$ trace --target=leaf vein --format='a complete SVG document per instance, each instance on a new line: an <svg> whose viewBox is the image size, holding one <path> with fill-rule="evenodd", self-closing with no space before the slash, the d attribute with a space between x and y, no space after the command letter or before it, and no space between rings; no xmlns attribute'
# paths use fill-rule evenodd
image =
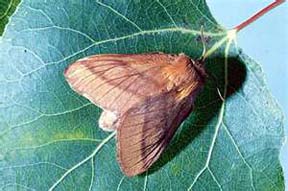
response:
<svg viewBox="0 0 288 191"><path fill-rule="evenodd" d="M212 177L212 178L217 185L220 189L222 191L223 190L221 184L219 183L211 169L208 167L208 169L207 167L208 171Z"/></svg>
<svg viewBox="0 0 288 191"><path fill-rule="evenodd" d="M116 42L122 40L128 39L130 38L134 38L142 35L146 35L158 33L175 32L180 32L185 34L186 33L195 35L200 34L201 34L201 31L194 30L190 29L182 28L163 28L165 29L148 30L134 33L127 35L126 35L119 37L107 39L99 41L97 41L86 47L72 54L57 61L49 62L44 65L34 69L35 70L32 70L24 75L28 75L35 72L36 72L41 69L47 67L45 66L57 64L67 60L81 53L82 53L92 47L111 42ZM227 34L225 32L215 33L209 33L205 32L204 34L206 35L215 36L223 36Z"/></svg>
<svg viewBox="0 0 288 191"><path fill-rule="evenodd" d="M0 170L12 169L17 168L22 168L39 165L48 165L56 167L63 170L68 170L68 169L62 166L52 162L48 162L44 161L46 162L40 162L28 164L18 165L3 167L0 168Z"/></svg>
<svg viewBox="0 0 288 191"><path fill-rule="evenodd" d="M143 31L137 24L130 19L128 18L124 15L110 6L109 5L102 3L104 2L96 1L96 3L110 10L114 13L122 18L128 22L133 26L139 30L139 31Z"/></svg>
<svg viewBox="0 0 288 191"><path fill-rule="evenodd" d="M67 31L79 34L88 39L93 43L95 42L95 40L87 34L82 32L78 30L67 27L63 27L55 25L51 26L50 26L35 28L31 28L22 30L21 32L26 32L28 31L32 32L37 31L35 32L39 31L53 29L55 29Z"/></svg>
<svg viewBox="0 0 288 191"><path fill-rule="evenodd" d="M100 142L103 140L91 138L68 138L70 139L66 138L68 139L56 139L52 141L47 142L40 145L24 147L16 147L10 150L11 151L19 150L23 150L38 149L43 147L50 146L50 145L64 142L70 142L83 141L96 142Z"/></svg>
<svg viewBox="0 0 288 191"><path fill-rule="evenodd" d="M119 191L122 183L125 178L125 176L123 176L118 184L117 189L117 191Z"/></svg>
<svg viewBox="0 0 288 191"><path fill-rule="evenodd" d="M95 173L94 170L94 157L92 157L91 160L91 177L89 189L88 191L91 191L93 186L93 182L95 174L93 173Z"/></svg>
<svg viewBox="0 0 288 191"><path fill-rule="evenodd" d="M73 166L62 175L49 189L49 191L51 191L55 189L61 182L62 181L71 173L76 169L80 167L80 166L84 164L96 155L103 146L111 139L115 136L116 132L115 130L113 133L112 133L103 140L96 148L91 154L78 163Z"/></svg>
<svg viewBox="0 0 288 191"><path fill-rule="evenodd" d="M176 28L178 28L177 24L176 23L171 15L167 10L165 6L159 1L161 0L156 0L156 1L164 10L167 15L173 23Z"/></svg>
<svg viewBox="0 0 288 191"><path fill-rule="evenodd" d="M240 157L244 163L248 168L249 169L249 173L251 181L251 187L254 191L255 189L253 177L253 168L251 166L244 157L241 151L240 150L240 149L236 142L234 137L232 135L230 131L227 127L227 126L223 121L223 125L224 129L227 133L232 142Z"/></svg>

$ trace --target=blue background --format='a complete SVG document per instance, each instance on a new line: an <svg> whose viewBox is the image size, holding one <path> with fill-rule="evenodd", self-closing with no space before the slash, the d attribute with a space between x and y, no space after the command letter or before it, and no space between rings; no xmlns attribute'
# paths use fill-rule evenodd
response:
<svg viewBox="0 0 288 191"><path fill-rule="evenodd" d="M255 22L244 29L238 34L237 41L239 46L243 48L243 51L260 63L266 75L266 80L269 88L283 110L285 117L284 125L285 133L285 142L281 152L280 158L284 171L286 191L288 191L288 135L288 125L287 121L288 111L288 37L288 1L268 13ZM273 1L261 0L256 1L254 0L235 0L231 1L227 0L207 0L208 5L212 13L219 23L229 29L239 24L253 14Z"/></svg>

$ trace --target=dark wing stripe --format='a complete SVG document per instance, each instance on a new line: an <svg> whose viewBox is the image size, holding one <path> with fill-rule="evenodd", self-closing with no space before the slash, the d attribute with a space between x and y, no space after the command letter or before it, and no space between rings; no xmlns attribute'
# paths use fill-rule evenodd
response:
<svg viewBox="0 0 288 191"><path fill-rule="evenodd" d="M134 158L133 159L133 155L130 156L125 159L129 159L131 160L126 160L129 164L129 166L130 164L132 169L133 165L137 164L142 161L144 162L143 159L153 152L155 148L159 146L159 142L164 141L160 139L158 141L153 144L148 146L149 150L149 151L146 155L142 155L143 158L139 159L141 160L134 162L136 163L131 163L131 162ZM134 150L134 153L132 151L131 154L133 154L136 153L136 150Z"/></svg>

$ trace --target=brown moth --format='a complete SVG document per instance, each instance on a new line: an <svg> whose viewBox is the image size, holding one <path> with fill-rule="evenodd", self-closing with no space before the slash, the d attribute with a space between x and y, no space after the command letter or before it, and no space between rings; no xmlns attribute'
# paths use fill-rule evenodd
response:
<svg viewBox="0 0 288 191"><path fill-rule="evenodd" d="M203 86L206 75L202 61L194 61L184 54L174 55L159 53L152 53L148 54L107 54L91 56L77 61L68 67L65 71L65 76L70 86L78 93L89 99L94 104L103 109L102 113L99 120L99 126L104 130L117 131L117 155L120 166L123 172L128 176L133 176L141 173L147 170L159 157L169 143L178 127L189 114L192 110L194 101L196 96Z"/></svg>

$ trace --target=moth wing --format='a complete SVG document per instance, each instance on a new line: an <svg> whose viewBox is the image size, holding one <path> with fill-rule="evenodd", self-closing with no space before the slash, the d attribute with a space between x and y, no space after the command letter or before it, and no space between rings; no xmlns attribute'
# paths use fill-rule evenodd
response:
<svg viewBox="0 0 288 191"><path fill-rule="evenodd" d="M145 171L157 160L172 138L175 132L181 123L189 114L192 109L192 99L187 97L179 101L176 98L176 93L166 93L166 94L157 96L145 100L140 104L130 109L121 117L120 116L119 125L117 131L117 154L119 163L122 170L127 176L133 176L141 173Z"/></svg>
<svg viewBox="0 0 288 191"><path fill-rule="evenodd" d="M141 101L143 99L154 94L159 94L159 92L166 88L166 83L160 71L161 67L168 64L169 59L167 55L163 54L147 54L137 55L105 54L103 55L98 55L85 58L77 61L66 69L64 74L70 86L78 93L89 99L93 103L104 109L112 111L116 111L119 113L126 110L136 103Z"/></svg>

